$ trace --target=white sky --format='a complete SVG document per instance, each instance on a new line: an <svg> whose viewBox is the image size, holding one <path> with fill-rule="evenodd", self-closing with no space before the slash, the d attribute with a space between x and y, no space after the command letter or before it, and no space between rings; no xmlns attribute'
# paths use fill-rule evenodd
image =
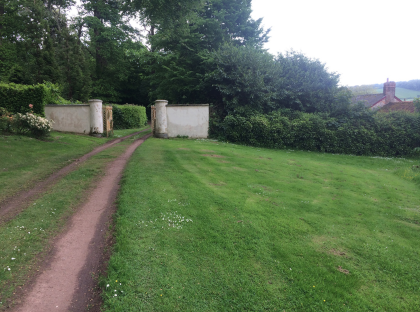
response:
<svg viewBox="0 0 420 312"><path fill-rule="evenodd" d="M354 85L382 83L388 78L393 81L405 81L420 78L420 0L399 0L395 1L385 0L291 0L287 1L275 0L252 0L253 11L252 18L257 19L262 17L264 28L271 27L270 40L264 47L274 54L291 50L302 52L309 57L318 59L325 64L329 70L340 74L342 85Z"/></svg>

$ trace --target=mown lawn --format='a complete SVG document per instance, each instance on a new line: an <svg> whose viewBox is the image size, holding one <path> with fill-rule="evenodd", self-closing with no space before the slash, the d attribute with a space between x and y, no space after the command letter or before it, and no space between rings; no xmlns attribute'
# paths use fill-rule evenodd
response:
<svg viewBox="0 0 420 312"><path fill-rule="evenodd" d="M268 150L202 140L169 140L149 139L135 153L124 175L116 220L116 242L107 275L102 281L105 311L420 311L420 268L419 264L420 218L420 170L411 168L420 160L390 159L336 155L286 150Z"/></svg>
<svg viewBox="0 0 420 312"><path fill-rule="evenodd" d="M93 156L59 181L47 192L34 201L11 221L4 223L0 223L0 311L8 310L9 305L13 306L16 301L22 299L13 294L21 295L19 291L38 271L48 253L51 248L50 241L65 229L68 219L85 199L95 185L94 181L100 179L104 173L106 166L124 152L129 145L149 132L142 132ZM33 145L37 146L40 142L28 141L26 150L34 149ZM67 140L85 140L85 137L71 138L76 135L66 134Z"/></svg>
<svg viewBox="0 0 420 312"><path fill-rule="evenodd" d="M20 190L31 188L38 180L42 180L56 170L61 168L87 153L96 147L103 144L112 139L130 134L142 130L140 129L131 129L129 130L116 130L113 138L98 138L90 136L56 132L52 132L50 137L45 140L37 140L28 136L8 135L0 135L0 202L6 198L12 196Z"/></svg>

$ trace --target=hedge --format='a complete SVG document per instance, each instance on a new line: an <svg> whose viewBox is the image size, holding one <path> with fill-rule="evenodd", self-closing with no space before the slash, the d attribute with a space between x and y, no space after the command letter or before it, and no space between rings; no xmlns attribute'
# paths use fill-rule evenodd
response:
<svg viewBox="0 0 420 312"><path fill-rule="evenodd" d="M294 115L277 112L265 115L259 114L248 116L229 115L220 122L213 121L210 128L212 137L227 141L254 146L272 148L284 148L343 154L386 156L400 156L419 155L420 147L420 115L406 112L374 113L367 120L351 119L345 119L341 120L320 114L298 113Z"/></svg>
<svg viewBox="0 0 420 312"><path fill-rule="evenodd" d="M123 105L111 104L113 108L113 121L114 129L126 129L139 128L145 126L147 123L146 108L142 106L138 106L129 104Z"/></svg>
<svg viewBox="0 0 420 312"><path fill-rule="evenodd" d="M56 98L58 95L58 86L49 83L33 85L22 85L11 83L8 84L0 83L0 106L7 109L9 112L16 113L21 113L23 114L29 111L29 104L33 105L32 109L34 113L44 116L44 109L45 105L54 103Z"/></svg>

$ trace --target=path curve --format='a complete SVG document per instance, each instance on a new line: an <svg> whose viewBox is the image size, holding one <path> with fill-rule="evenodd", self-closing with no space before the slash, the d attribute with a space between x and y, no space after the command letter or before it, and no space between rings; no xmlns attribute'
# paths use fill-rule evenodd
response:
<svg viewBox="0 0 420 312"><path fill-rule="evenodd" d="M104 223L111 216L116 198L123 169L136 148L153 134L149 134L132 143L122 155L108 165L105 176L99 182L87 200L71 218L69 228L54 244L52 257L32 286L23 300L22 305L13 310L19 312L72 311L82 311L86 309L88 296L79 295L85 293L87 288L94 286L94 279L90 278L90 285L85 285L89 279L88 272L94 272L100 263L102 253L100 241L104 241L106 227Z"/></svg>
<svg viewBox="0 0 420 312"><path fill-rule="evenodd" d="M28 203L35 200L56 182L72 171L76 169L76 167L98 153L110 147L144 131L148 131L150 127L141 131L116 139L108 142L95 148L90 152L84 155L75 161L52 174L46 179L40 182L33 188L28 190L24 190L1 202L0 203L0 223L4 223L11 219L28 205Z"/></svg>

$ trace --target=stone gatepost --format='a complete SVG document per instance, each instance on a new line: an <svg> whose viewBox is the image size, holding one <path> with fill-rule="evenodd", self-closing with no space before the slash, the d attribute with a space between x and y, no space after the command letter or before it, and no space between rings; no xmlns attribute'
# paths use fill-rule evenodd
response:
<svg viewBox="0 0 420 312"><path fill-rule="evenodd" d="M169 102L165 100L157 100L155 101L156 113L156 114L155 137L160 138L168 138L167 127L167 119L166 106Z"/></svg>
<svg viewBox="0 0 420 312"><path fill-rule="evenodd" d="M96 99L92 99L88 101L88 102L90 106L90 134L95 135L101 135L103 132L103 127L102 106L102 100Z"/></svg>

